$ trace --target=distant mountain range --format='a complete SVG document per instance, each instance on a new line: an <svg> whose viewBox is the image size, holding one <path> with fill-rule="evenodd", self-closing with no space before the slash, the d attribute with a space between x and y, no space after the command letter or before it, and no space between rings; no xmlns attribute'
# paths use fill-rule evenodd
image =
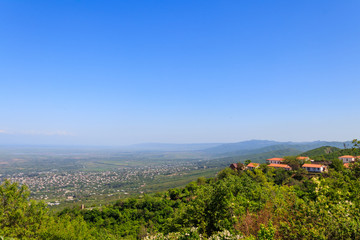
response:
<svg viewBox="0 0 360 240"><path fill-rule="evenodd" d="M249 140L251 141L246 141L234 143L218 143L186 144L169 144L153 143L132 145L129 149L143 151L189 151L201 153L203 155L208 156L209 160L205 161L207 166L224 166L234 162L242 162L248 159L252 160L254 162L264 163L267 158L278 157L299 155L307 151L325 146L329 147L333 150L351 146L351 142L335 142L324 141L302 142L281 142L266 140Z"/></svg>
<svg viewBox="0 0 360 240"><path fill-rule="evenodd" d="M348 145L352 142L335 142L324 141L302 142L282 142L267 140L248 140L250 141L245 141L233 143L207 143L185 144L152 143L136 144L124 147L129 150L146 151L201 151L210 155L223 156L250 154L279 150L283 149L290 148L298 150L302 152L316 148L324 146L331 146L340 148L344 148L344 144Z"/></svg>
<svg viewBox="0 0 360 240"><path fill-rule="evenodd" d="M144 151L197 151L211 148L219 146L225 144L223 143L205 143L185 144L178 144L158 143L141 143L143 144L138 144L130 145L125 147L121 147L127 150Z"/></svg>
<svg viewBox="0 0 360 240"><path fill-rule="evenodd" d="M286 149L293 149L298 151L303 152L316 148L324 146L328 146L340 148L344 148L344 143L346 147L349 146L351 142L331 142L325 141L303 142L280 142L264 140L250 140L252 141L247 141L235 143L224 144L206 149L202 150L209 154L221 157L233 156L242 155L246 155L262 153L276 151Z"/></svg>
<svg viewBox="0 0 360 240"><path fill-rule="evenodd" d="M252 161L252 162L265 163L266 159L274 157L294 156L299 155L312 157L313 156L325 155L329 158L338 157L337 154L345 153L351 146L351 142L329 142L325 141L303 142L281 142L258 140L254 140L250 141L242 142L231 144L226 144L203 150L204 152L208 152L212 154L213 159L206 162L207 166L226 166L232 163L243 162L248 159ZM344 149L345 146L348 149Z"/></svg>
<svg viewBox="0 0 360 240"><path fill-rule="evenodd" d="M334 147L342 149L344 146L351 147L351 142L322 141L304 142L282 142L267 140L248 140L250 141L245 141L233 143L206 143L184 144L152 143L135 144L133 145L118 147L96 147L86 146L80 147L52 146L31 146L27 147L25 146L13 145L17 147L33 149L34 148L45 149L52 148L56 149L60 148L64 150L71 148L72 149L77 148L84 151L94 150L109 151L132 151L139 152L143 151L162 152L188 152L204 159L233 159L242 160L250 159L262 161L267 158L272 157L280 157L288 155L295 155L314 149L325 146ZM7 148L12 147L9 144ZM0 147L1 150L2 145Z"/></svg>

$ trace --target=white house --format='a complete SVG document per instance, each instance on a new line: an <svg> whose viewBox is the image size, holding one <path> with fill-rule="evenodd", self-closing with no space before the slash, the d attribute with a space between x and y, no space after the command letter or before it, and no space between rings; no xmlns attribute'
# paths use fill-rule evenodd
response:
<svg viewBox="0 0 360 240"><path fill-rule="evenodd" d="M282 158L272 158L265 160L270 164L280 164L286 159Z"/></svg>
<svg viewBox="0 0 360 240"><path fill-rule="evenodd" d="M302 168L306 169L309 172L323 172L327 170L325 165L315 164L303 164Z"/></svg>
<svg viewBox="0 0 360 240"><path fill-rule="evenodd" d="M355 157L350 155L343 155L345 156L341 156L338 158L344 162L342 163L348 163L353 162L355 161Z"/></svg>

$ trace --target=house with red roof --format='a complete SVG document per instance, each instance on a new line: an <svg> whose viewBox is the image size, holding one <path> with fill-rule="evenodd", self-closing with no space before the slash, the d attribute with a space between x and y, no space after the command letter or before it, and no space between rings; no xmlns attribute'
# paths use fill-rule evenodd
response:
<svg viewBox="0 0 360 240"><path fill-rule="evenodd" d="M344 162L342 163L348 163L353 162L355 161L355 157L350 155L343 155L345 156L341 156L338 158L342 161Z"/></svg>
<svg viewBox="0 0 360 240"><path fill-rule="evenodd" d="M277 169L284 169L288 171L293 169L289 166L285 164L276 164L272 163L267 166L270 167Z"/></svg>
<svg viewBox="0 0 360 240"><path fill-rule="evenodd" d="M273 164L280 164L284 161L286 160L283 158L271 158L266 160L268 162L266 163Z"/></svg>
<svg viewBox="0 0 360 240"><path fill-rule="evenodd" d="M326 171L327 169L325 165L317 164L303 164L302 168L308 171L309 172L318 172L320 173Z"/></svg>
<svg viewBox="0 0 360 240"><path fill-rule="evenodd" d="M247 166L248 169L251 170L252 170L259 167L260 164L258 163L249 163Z"/></svg>
<svg viewBox="0 0 360 240"><path fill-rule="evenodd" d="M300 160L302 160L307 161L311 159L309 157L299 156L295 159Z"/></svg>

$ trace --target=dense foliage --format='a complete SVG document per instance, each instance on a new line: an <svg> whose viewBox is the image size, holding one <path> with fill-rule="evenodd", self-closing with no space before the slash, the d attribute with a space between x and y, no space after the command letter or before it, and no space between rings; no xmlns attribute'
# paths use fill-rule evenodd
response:
<svg viewBox="0 0 360 240"><path fill-rule="evenodd" d="M185 188L170 189L166 192L135 198L120 200L113 204L97 208L81 210L78 208L66 209L54 215L49 213L42 202L28 201L29 192L26 187L5 181L0 188L1 199L0 214L0 236L17 238L58 239L222 239L360 239L360 163L356 162L348 170L335 165L325 174L311 174L300 168L294 171L276 170L270 168L265 164L254 170L245 170L235 171L227 168L218 173L215 179L199 178L197 182L191 182Z"/></svg>

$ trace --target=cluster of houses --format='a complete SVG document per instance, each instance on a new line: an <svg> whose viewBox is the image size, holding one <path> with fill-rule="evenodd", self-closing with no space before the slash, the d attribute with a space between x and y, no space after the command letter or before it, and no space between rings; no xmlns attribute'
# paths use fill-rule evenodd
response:
<svg viewBox="0 0 360 240"><path fill-rule="evenodd" d="M308 157L304 157L300 156L296 158L299 160L303 160L309 162L309 161L312 163L306 163L302 165L302 168L308 171L309 172L321 173L327 171L327 166L323 164L318 164L314 163L314 160L312 160ZM285 164L285 159L283 158L271 158L266 160L266 162L268 166L269 167L277 169L283 169L288 171L293 169L289 166L290 165ZM355 156L345 155L338 158L343 162L344 166L344 167L348 168L350 163L354 163L356 159L360 159L360 156ZM243 166L243 170L247 169L252 170L259 167L261 165L258 163L250 163L246 166ZM237 165L239 164L234 163L230 165L230 168L234 169L238 169L241 167Z"/></svg>
<svg viewBox="0 0 360 240"><path fill-rule="evenodd" d="M271 159L267 159L267 163L269 163L269 167L277 168L281 168L290 171L288 170L292 170L292 168L286 164L284 164L285 159L283 158L269 158ZM327 168L326 166L322 164L306 163L302 165L303 166L301 167L309 172L323 172L327 170ZM297 157L297 160L301 160L313 162L312 161L309 157L304 157L301 156Z"/></svg>

